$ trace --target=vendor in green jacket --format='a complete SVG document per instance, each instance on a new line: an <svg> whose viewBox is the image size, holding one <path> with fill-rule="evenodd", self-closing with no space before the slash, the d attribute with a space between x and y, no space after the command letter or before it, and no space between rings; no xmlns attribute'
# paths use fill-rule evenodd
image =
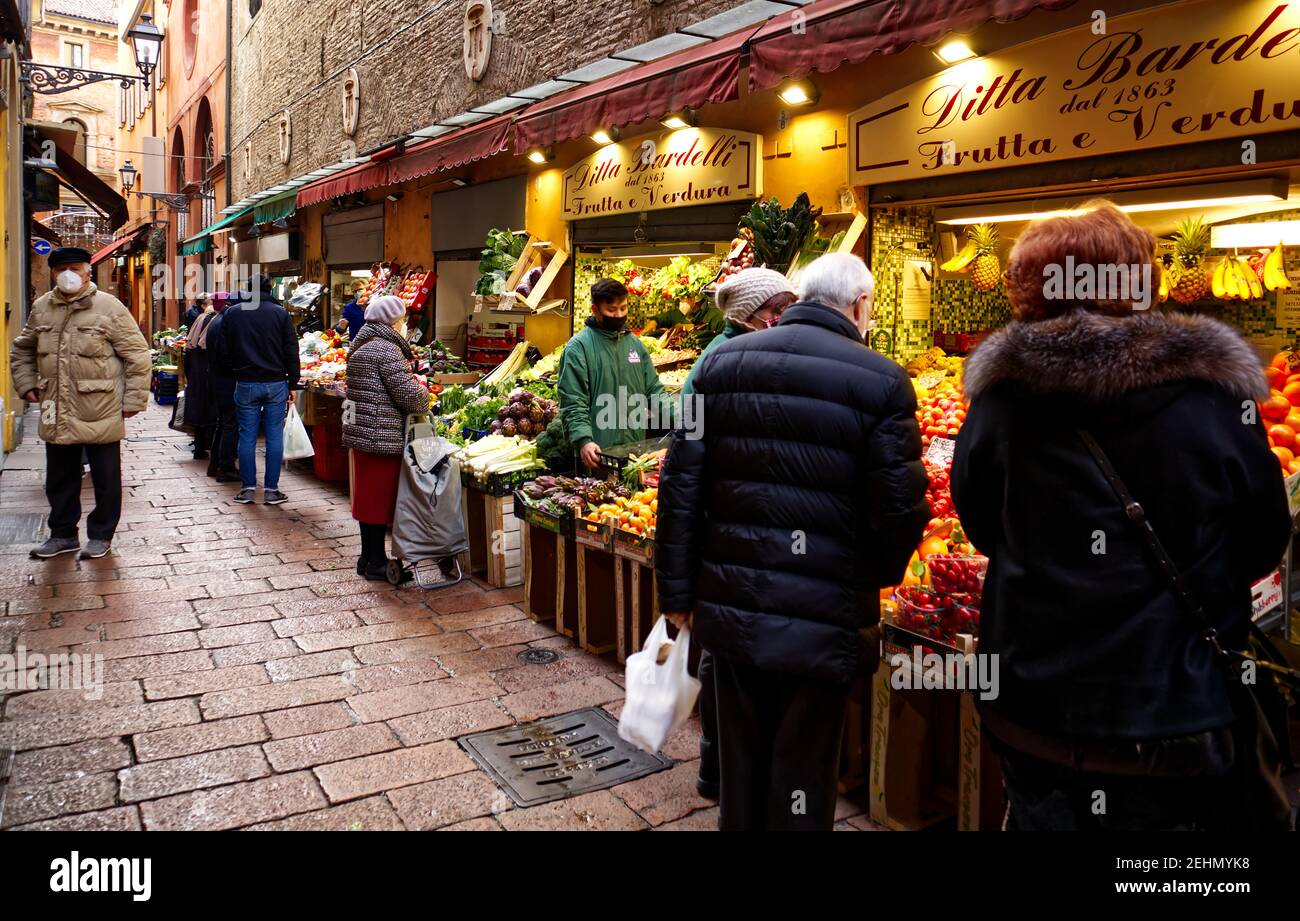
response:
<svg viewBox="0 0 1300 921"><path fill-rule="evenodd" d="M719 286L716 296L718 307L726 317L727 323L725 330L710 341L692 367L682 387L681 393L684 399L694 393L694 377L707 356L725 341L743 333L766 329L776 324L785 308L797 300L797 295L784 274L765 268L748 268L739 272Z"/></svg>
<svg viewBox="0 0 1300 921"><path fill-rule="evenodd" d="M667 411L671 405L644 344L626 328L628 290L617 279L603 278L591 286L592 312L584 328L573 336L563 351L558 385L560 408L569 436L584 467L595 469L601 449L645 439L647 423L659 419L665 428L671 427Z"/></svg>

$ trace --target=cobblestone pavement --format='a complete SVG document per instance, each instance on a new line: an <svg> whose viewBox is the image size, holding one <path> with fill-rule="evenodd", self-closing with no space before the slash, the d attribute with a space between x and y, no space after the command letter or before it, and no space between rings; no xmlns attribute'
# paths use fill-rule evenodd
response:
<svg viewBox="0 0 1300 921"><path fill-rule="evenodd" d="M693 720L671 739L664 752L681 763L668 770L600 792L527 809L516 808L459 748L453 737L591 706L620 711L623 675L612 656L595 657L523 614L521 589L494 590L477 581L434 592L363 581L353 572L359 543L343 486L316 481L308 464L289 465L281 482L290 502L278 507L234 504L235 484L216 485L188 452L189 437L168 430L169 407L155 407L130 421L123 449L124 513L111 556L94 561L28 559L29 544L0 544L0 652L100 654L106 663L102 698L90 701L79 689L0 694L0 772L14 751L0 822L2 828L115 829L715 829L717 806L694 792L699 725ZM8 460L0 481L0 513L45 512L42 445L31 437ZM562 657L549 665L524 665L515 654L530 647L551 648ZM871 828L860 808L842 799L839 829ZM87 476L82 511L93 505Z"/></svg>

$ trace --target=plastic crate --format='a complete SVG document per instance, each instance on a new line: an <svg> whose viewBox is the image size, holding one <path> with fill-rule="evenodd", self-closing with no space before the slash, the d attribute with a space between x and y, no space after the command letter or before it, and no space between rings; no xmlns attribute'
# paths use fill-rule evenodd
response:
<svg viewBox="0 0 1300 921"><path fill-rule="evenodd" d="M312 428L311 437L314 450L313 464L315 476L324 482L342 482L348 480L348 453L341 443L341 425L318 425Z"/></svg>
<svg viewBox="0 0 1300 921"><path fill-rule="evenodd" d="M531 504L529 500L517 490L514 494L514 501L513 510L515 517L531 526L540 528L564 536L572 536L574 527L574 520L572 515L565 515L561 516L552 514Z"/></svg>

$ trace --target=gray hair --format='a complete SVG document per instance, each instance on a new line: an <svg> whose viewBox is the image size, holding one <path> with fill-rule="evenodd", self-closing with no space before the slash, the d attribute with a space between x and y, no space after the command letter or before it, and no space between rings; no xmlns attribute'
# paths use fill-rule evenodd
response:
<svg viewBox="0 0 1300 921"><path fill-rule="evenodd" d="M859 257L846 253L830 253L822 256L813 261L802 274L799 281L801 301L821 304L842 311L849 310L861 295L873 296L875 283L871 272Z"/></svg>

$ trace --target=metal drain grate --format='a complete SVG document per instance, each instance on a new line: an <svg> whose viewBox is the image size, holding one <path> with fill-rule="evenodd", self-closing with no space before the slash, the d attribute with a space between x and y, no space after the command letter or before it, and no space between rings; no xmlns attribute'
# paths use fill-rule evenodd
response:
<svg viewBox="0 0 1300 921"><path fill-rule="evenodd" d="M0 513L0 545L39 543L44 533L47 515L40 513Z"/></svg>
<svg viewBox="0 0 1300 921"><path fill-rule="evenodd" d="M519 807L532 806L606 788L668 768L674 763L669 758L643 751L617 737L617 721L602 709L590 708L513 727L469 735L457 740L470 757L502 787Z"/></svg>
<svg viewBox="0 0 1300 921"><path fill-rule="evenodd" d="M552 650L541 648L533 648L521 652L517 654L517 659L526 664L539 665L554 663L560 659L559 654Z"/></svg>

